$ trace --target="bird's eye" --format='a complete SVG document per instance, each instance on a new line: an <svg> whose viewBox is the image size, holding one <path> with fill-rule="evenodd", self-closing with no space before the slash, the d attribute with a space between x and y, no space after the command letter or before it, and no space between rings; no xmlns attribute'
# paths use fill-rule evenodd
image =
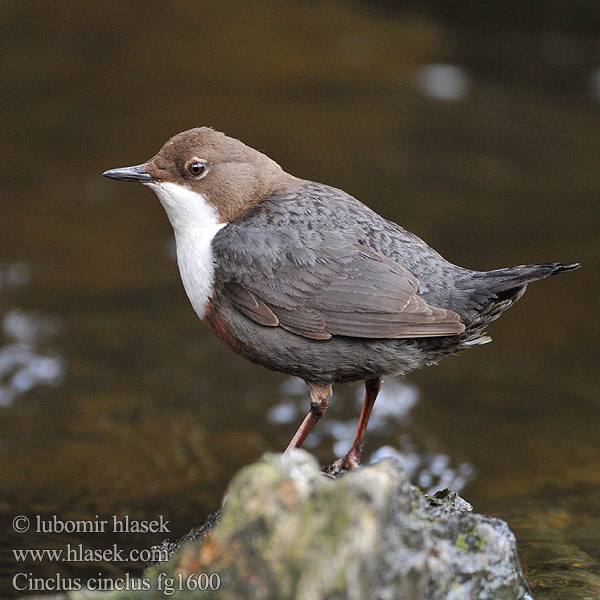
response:
<svg viewBox="0 0 600 600"><path fill-rule="evenodd" d="M188 171L192 176L197 177L201 176L206 170L206 165L203 161L193 160L188 166Z"/></svg>

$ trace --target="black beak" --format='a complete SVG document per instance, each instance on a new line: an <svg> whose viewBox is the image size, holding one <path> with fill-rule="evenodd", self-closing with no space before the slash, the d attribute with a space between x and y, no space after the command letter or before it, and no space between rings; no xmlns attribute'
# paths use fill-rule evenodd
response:
<svg viewBox="0 0 600 600"><path fill-rule="evenodd" d="M141 165L119 168L108 170L102 173L102 176L123 181L131 181L136 182L149 183L153 181L153 177L144 170L146 164L141 164Z"/></svg>

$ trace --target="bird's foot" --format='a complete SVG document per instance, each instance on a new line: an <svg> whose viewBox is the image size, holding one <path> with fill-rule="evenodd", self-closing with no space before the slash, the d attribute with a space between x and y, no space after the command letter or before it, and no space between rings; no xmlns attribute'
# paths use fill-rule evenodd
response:
<svg viewBox="0 0 600 600"><path fill-rule="evenodd" d="M341 469L336 463L339 461L337 461L332 464L328 465L322 467L322 473L326 476L333 479L337 479L338 478L347 472L345 469Z"/></svg>
<svg viewBox="0 0 600 600"><path fill-rule="evenodd" d="M358 453L350 451L346 456L335 461L331 464L323 467L322 472L335 478L336 478L353 469L359 465L360 460L360 456Z"/></svg>

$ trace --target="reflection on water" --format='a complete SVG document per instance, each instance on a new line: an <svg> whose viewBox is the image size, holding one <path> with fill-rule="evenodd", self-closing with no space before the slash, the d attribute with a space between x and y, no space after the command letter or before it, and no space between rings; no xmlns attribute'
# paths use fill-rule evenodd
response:
<svg viewBox="0 0 600 600"><path fill-rule="evenodd" d="M542 498L529 496L517 498L510 508L500 509L501 516L507 519L518 540L519 554L525 566L527 577L537 600L595 600L599 597L600 583L600 515L598 509L600 505L600 490L581 483L564 489L547 487Z"/></svg>
<svg viewBox="0 0 600 600"><path fill-rule="evenodd" d="M469 79L465 70L457 65L435 64L422 66L418 71L415 78L419 88L426 96L439 100L454 101L460 100L467 94L469 86Z"/></svg>
<svg viewBox="0 0 600 600"><path fill-rule="evenodd" d="M1 316L0 357L0 407L7 407L18 398L42 385L61 385L65 371L64 360L54 352L42 350L40 346L59 332L58 320L47 316L15 309L10 309ZM13 274L6 277L5 281L18 281L20 285L24 284L26 271L19 267L17 275Z"/></svg>
<svg viewBox="0 0 600 600"><path fill-rule="evenodd" d="M379 394L369 422L369 438L388 434L396 425L405 421L411 408L418 401L418 392L415 388L390 378L384 384ZM329 412L320 420L304 443L307 448L321 446L327 438L332 440L334 453L341 455L346 451L353 438L358 421L358 416L364 400L364 391L362 387L355 387L354 402L356 415L347 419L336 418ZM266 418L274 424L293 423L299 426L306 413L310 403L307 387L303 380L295 377L288 377L280 387L281 400L267 411ZM334 386L334 398L331 403L335 406L337 386Z"/></svg>
<svg viewBox="0 0 600 600"><path fill-rule="evenodd" d="M369 422L368 431L369 438L378 439L379 436L388 436L400 426L405 423L411 409L418 400L418 393L416 388L401 383L396 380L389 378L384 384L379 394ZM324 433L329 435L334 439L333 452L341 457L348 449L352 441L358 422L358 415L364 401L364 390L359 385L354 396L355 414L346 419L330 419L325 421Z"/></svg>
<svg viewBox="0 0 600 600"><path fill-rule="evenodd" d="M6 289L17 288L27 284L31 278L31 270L28 264L23 261L16 261L16 262L5 264L0 264L0 291Z"/></svg>
<svg viewBox="0 0 600 600"><path fill-rule="evenodd" d="M458 493L475 477L474 467L469 462L462 462L454 466L451 458L445 454L431 452L421 447L410 438L410 412L419 400L419 388L389 377L384 383L370 417L367 435L368 444L363 456L363 462L377 462L385 457L392 457L403 463L412 482L421 487L425 493L432 494L441 489L450 488ZM332 415L336 402L334 386L333 408L320 420L303 444L306 449L331 446L332 457L344 456L351 443L358 423L358 418L364 397L363 386L356 386L354 396L355 414L344 412L346 419ZM267 411L267 419L274 424L300 424L310 403L306 383L295 377L288 377L280 387L281 400Z"/></svg>
<svg viewBox="0 0 600 600"><path fill-rule="evenodd" d="M459 494L467 484L474 479L476 475L473 466L467 462L462 462L454 465L451 457L444 454L427 452L417 446L411 439L409 435L404 435L393 446L389 445L383 446L371 454L369 462L376 462L384 457L396 458L402 462L405 467L412 482L419 486L426 494L433 495L436 491L448 488Z"/></svg>

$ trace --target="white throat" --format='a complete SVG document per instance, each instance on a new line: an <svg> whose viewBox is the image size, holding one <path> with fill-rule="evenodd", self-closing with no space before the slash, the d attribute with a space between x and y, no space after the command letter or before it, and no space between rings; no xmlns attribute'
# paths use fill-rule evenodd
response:
<svg viewBox="0 0 600 600"><path fill-rule="evenodd" d="M204 318L207 305L212 295L214 286L214 264L211 243L217 232L228 223L219 223L217 210L209 204L203 195L177 184L164 182L147 184L155 191L168 216L175 234L178 266L184 287L194 309L200 318Z"/></svg>

